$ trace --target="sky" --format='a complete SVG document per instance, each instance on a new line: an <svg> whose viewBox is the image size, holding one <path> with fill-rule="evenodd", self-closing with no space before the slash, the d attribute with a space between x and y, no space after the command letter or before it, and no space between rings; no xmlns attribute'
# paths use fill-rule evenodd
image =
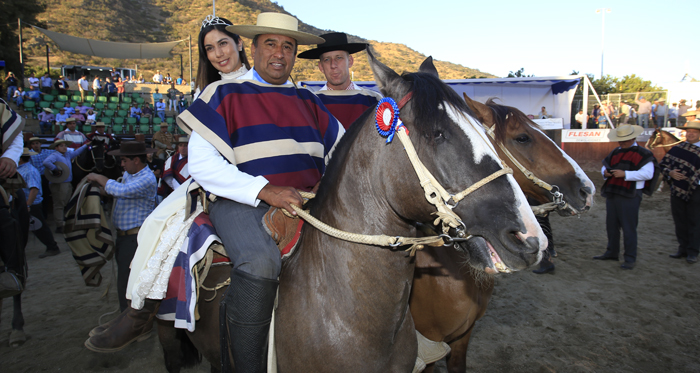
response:
<svg viewBox="0 0 700 373"><path fill-rule="evenodd" d="M631 1L572 2L567 0L526 2L505 0L490 1L448 0L418 1L414 0L361 0L320 2L316 0L276 0L277 4L304 22L318 28L348 33L372 40L405 44L412 49L438 60L448 61L503 77L523 67L526 75L545 76L563 76L574 72L592 74L598 79L601 74L601 55L603 51L603 74L617 77L634 74L661 87L664 83L680 81L686 73L700 81L700 1L670 1L654 2L645 0ZM605 15L603 48L603 16L595 9L611 9Z"/></svg>

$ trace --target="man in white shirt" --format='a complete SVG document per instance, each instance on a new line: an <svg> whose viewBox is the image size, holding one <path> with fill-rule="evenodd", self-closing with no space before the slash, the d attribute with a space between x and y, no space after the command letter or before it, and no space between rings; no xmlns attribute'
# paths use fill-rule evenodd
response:
<svg viewBox="0 0 700 373"><path fill-rule="evenodd" d="M152 79L154 83L158 84L162 84L163 82L163 76L158 69L155 75L154 73L153 79Z"/></svg>
<svg viewBox="0 0 700 373"><path fill-rule="evenodd" d="M100 82L100 78L96 76L94 80L93 79L92 87L94 95L95 102L97 102L97 97L99 97L99 92L101 91L102 87L101 83Z"/></svg>
<svg viewBox="0 0 700 373"><path fill-rule="evenodd" d="M41 87L41 91L46 94L50 94L52 89L52 84L53 82L48 72L44 74L40 80Z"/></svg>
<svg viewBox="0 0 700 373"><path fill-rule="evenodd" d="M40 82L38 78L36 78L34 73L31 73L29 78L28 79L30 87L30 89L33 87L35 87L38 91Z"/></svg>
<svg viewBox="0 0 700 373"><path fill-rule="evenodd" d="M587 121L587 115L583 113L585 112L581 108L578 113L575 116L575 120L578 124L578 128L581 129L586 129Z"/></svg>

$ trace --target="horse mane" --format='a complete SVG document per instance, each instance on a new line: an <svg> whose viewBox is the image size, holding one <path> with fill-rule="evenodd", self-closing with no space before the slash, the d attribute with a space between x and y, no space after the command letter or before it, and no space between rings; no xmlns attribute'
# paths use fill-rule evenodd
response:
<svg viewBox="0 0 700 373"><path fill-rule="evenodd" d="M435 75L429 73L420 72L404 73L400 76L406 81L412 83L411 91L413 92L412 101L418 103L412 106L415 117L415 123L416 127L408 129L418 131L428 139L433 139L433 134L437 129L437 124L446 119L447 113L445 110L440 110L441 104L446 103L459 112L463 112L475 118L475 113L471 110L463 99L451 88L444 83Z"/></svg>
<svg viewBox="0 0 700 373"><path fill-rule="evenodd" d="M521 111L517 108L495 103L496 97L491 97L486 101L485 105L492 111L494 120L495 132L495 137L497 142L503 144L506 138L508 128L507 124L508 119L512 116L515 120L516 125L519 127L526 124L535 129L541 130L540 126L534 122Z"/></svg>

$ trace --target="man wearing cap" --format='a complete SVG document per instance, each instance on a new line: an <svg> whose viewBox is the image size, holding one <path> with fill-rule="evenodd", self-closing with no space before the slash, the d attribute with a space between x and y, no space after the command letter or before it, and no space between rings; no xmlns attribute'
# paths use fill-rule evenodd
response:
<svg viewBox="0 0 700 373"><path fill-rule="evenodd" d="M0 196L0 299L20 293L23 289L24 279L24 243L19 232L20 219L11 207L11 201ZM17 164L22 153L22 130L25 124L24 118L13 111L5 101L0 98L0 189L4 190L3 183L16 174ZM24 194L20 189L17 193L17 201L25 201Z"/></svg>
<svg viewBox="0 0 700 373"><path fill-rule="evenodd" d="M169 191L163 184L159 190L159 194L165 196L176 189L187 180L190 178L187 164L188 162L188 148L189 136L179 136L177 143L177 149L175 153L165 161L164 170L162 178L163 182L171 189Z"/></svg>
<svg viewBox="0 0 700 373"><path fill-rule="evenodd" d="M617 141L619 146L608 155L603 161L602 173L605 179L602 189L601 195L606 198L606 228L608 239L607 247L605 253L593 259L619 261L620 243L620 229L622 229L624 240L624 262L620 268L630 270L635 267L637 252L637 231L639 209L642 198L642 193L649 195L653 193L659 173L656 160L652 152L636 143L636 137L645 130L639 126L625 124L611 130L607 137L612 141Z"/></svg>
<svg viewBox="0 0 700 373"><path fill-rule="evenodd" d="M30 162L30 157L39 155L37 153L24 147L24 152L20 158L17 172L21 174L28 187L23 188L29 213L39 221L41 226L33 232L40 242L46 246L46 251L38 256L44 258L50 256L58 255L60 251L51 231L44 217L42 203L43 199L42 192L42 184L39 172Z"/></svg>
<svg viewBox="0 0 700 373"><path fill-rule="evenodd" d="M346 129L369 108L375 106L382 97L379 93L358 86L350 79L350 69L353 65L354 61L352 54L365 50L368 44L363 43L348 43L346 33L328 33L320 36L327 41L313 49L300 53L298 57L304 59L319 59L318 68L325 76L327 80L326 84L316 93L324 104Z"/></svg>
<svg viewBox="0 0 700 373"><path fill-rule="evenodd" d="M81 145L87 141L87 137L81 132L76 130L77 122L75 118L69 117L66 121L66 129L60 132L56 135L55 140L67 140L71 142L70 149L78 149Z"/></svg>
<svg viewBox="0 0 700 373"><path fill-rule="evenodd" d="M107 178L106 176L93 173L87 175L88 181L98 184L104 189L105 193L116 198L112 220L117 231L117 238L115 255L118 267L118 285L117 285L120 310L124 311L128 306L126 298L126 290L130 270L129 267L137 247L137 238L138 232L145 219L153 210L155 206L157 183L153 173L146 165L146 154L155 152L155 149L147 148L144 142L130 141L122 144L120 149L108 152L109 155L121 156L121 165L125 172L121 183Z"/></svg>
<svg viewBox="0 0 700 373"><path fill-rule="evenodd" d="M673 258L680 258L685 257L688 263L693 264L697 262L700 248L700 187L697 187L700 183L700 121L693 120L687 122L685 126L679 128L686 130L686 141L675 146L665 155L660 164L662 172L671 183L671 210L674 221L677 240L679 244L677 252L669 256Z"/></svg>
<svg viewBox="0 0 700 373"><path fill-rule="evenodd" d="M637 124L644 128L648 128L649 124L650 115L652 111L652 106L651 102L647 101L644 96L639 96L638 92L635 97L635 102L638 106L637 115L638 113L638 119Z"/></svg>
<svg viewBox="0 0 700 373"><path fill-rule="evenodd" d="M208 205L209 216L233 264L231 283L223 300L227 324L222 326L222 335L228 335L236 372L264 372L268 332L281 266L280 254L276 244L260 222L271 207L284 208L293 213L291 204L300 206L303 200L297 190L311 191L319 182L334 147L344 132L342 125L333 117L317 96L305 88L297 88L288 80L294 65L298 45L321 44L324 39L298 30L298 20L292 16L276 13L260 13L257 18L257 25L228 26L227 31L253 39L251 49L255 67L236 80L225 80L207 86L196 101L177 118L179 127L192 130L189 142L188 170L199 186L217 198ZM276 143L274 152L270 152L272 140ZM292 126L297 131L287 131Z"/></svg>
<svg viewBox="0 0 700 373"><path fill-rule="evenodd" d="M664 127L667 116L667 111L668 107L665 103L665 99L661 98L657 101L656 107L654 109L654 115L656 119L656 128L660 128Z"/></svg>
<svg viewBox="0 0 700 373"><path fill-rule="evenodd" d="M50 188L52 195L54 207L53 213L57 228L55 233L62 233L64 222L64 207L68 202L72 193L72 168L71 163L72 159L78 156L87 149L87 144L78 147L75 151L67 152L68 146L72 143L70 140L56 139L49 149L55 149L56 151L48 156L42 164L45 168L45 175L50 182Z"/></svg>
<svg viewBox="0 0 700 373"><path fill-rule="evenodd" d="M55 121L55 116L53 112L50 108L43 108L41 112L38 114L38 118L40 126L40 130L41 134L51 133L51 128Z"/></svg>

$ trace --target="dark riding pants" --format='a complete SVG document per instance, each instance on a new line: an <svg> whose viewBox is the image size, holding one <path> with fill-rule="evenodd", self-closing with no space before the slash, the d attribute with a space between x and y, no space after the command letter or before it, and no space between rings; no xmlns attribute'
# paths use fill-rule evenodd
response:
<svg viewBox="0 0 700 373"><path fill-rule="evenodd" d="M690 201L687 202L680 198L672 195L671 198L671 210L674 221L676 235L679 245L679 253L685 254L698 255L700 247L700 187L695 189L691 196Z"/></svg>
<svg viewBox="0 0 700 373"><path fill-rule="evenodd" d="M129 276L130 274L130 266L137 248L137 238L138 234L130 234L132 235L119 236L117 237L115 249L115 257L117 264L117 287L120 311L124 311L129 305L126 298L126 294Z"/></svg>
<svg viewBox="0 0 700 373"><path fill-rule="evenodd" d="M624 254L625 262L635 262L637 254L637 230L639 211L642 198L642 190L638 189L633 198L624 197L619 195L613 194L606 198L606 227L608 239L607 250L615 255L619 255L620 247L620 229L624 238Z"/></svg>
<svg viewBox="0 0 700 373"><path fill-rule="evenodd" d="M35 204L30 207L30 214L40 221L42 225L39 229L33 231L34 235L38 238L41 243L45 245L47 250L54 251L54 250L58 252L59 248L55 240L50 228L47 223L43 213L43 203L38 203L40 204Z"/></svg>

